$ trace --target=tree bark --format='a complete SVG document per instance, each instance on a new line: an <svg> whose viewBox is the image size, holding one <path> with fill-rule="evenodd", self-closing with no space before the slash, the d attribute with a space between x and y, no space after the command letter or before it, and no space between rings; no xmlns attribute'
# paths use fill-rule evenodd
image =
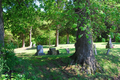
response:
<svg viewBox="0 0 120 80"><path fill-rule="evenodd" d="M67 33L67 44L69 44L69 33Z"/></svg>
<svg viewBox="0 0 120 80"><path fill-rule="evenodd" d="M29 33L29 46L32 47L31 39L32 37L32 26Z"/></svg>
<svg viewBox="0 0 120 80"><path fill-rule="evenodd" d="M23 33L23 36L22 39L23 37L22 44L23 49L25 46L25 35Z"/></svg>
<svg viewBox="0 0 120 80"><path fill-rule="evenodd" d="M0 0L0 55L2 53L1 50L1 49L4 45L4 29L3 18L2 11L3 13L2 6L2 0Z"/></svg>
<svg viewBox="0 0 120 80"><path fill-rule="evenodd" d="M83 30L79 27L82 27L80 26L85 27L84 25L88 23L87 20L91 19L90 18L87 12L86 13L86 8L83 8L83 10L80 10L79 8L75 10L79 16L80 18L78 19L77 28L78 28L76 38L75 49L75 53L70 57L73 59L73 63L77 63L81 65L83 67L84 71L85 71L90 74L96 72L96 70L100 70L100 67L96 61L94 56L93 47L92 32L91 33L90 30L91 29L87 26L88 27L84 30ZM81 3L89 4L89 0L86 0L87 3L83 2L85 1L79 0L78 0L78 4ZM90 37L86 37L86 33L87 35ZM81 38L79 37L81 34L82 36ZM88 34L87 31L89 31L90 33ZM87 4L86 7L88 6ZM80 21L81 23L78 22Z"/></svg>
<svg viewBox="0 0 120 80"><path fill-rule="evenodd" d="M55 47L58 47L59 43L59 25L57 25L56 32L56 40Z"/></svg>

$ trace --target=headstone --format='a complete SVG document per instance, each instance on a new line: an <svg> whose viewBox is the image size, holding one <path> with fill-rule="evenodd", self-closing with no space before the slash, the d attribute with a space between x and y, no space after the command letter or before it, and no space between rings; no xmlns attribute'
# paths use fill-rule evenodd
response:
<svg viewBox="0 0 120 80"><path fill-rule="evenodd" d="M59 55L59 51L54 48L49 48L48 55Z"/></svg>
<svg viewBox="0 0 120 80"><path fill-rule="evenodd" d="M45 55L45 53L43 53L43 46L42 45L38 45L37 48L36 56L37 55Z"/></svg>
<svg viewBox="0 0 120 80"><path fill-rule="evenodd" d="M109 49L113 48L113 45L111 40L111 36L109 35L108 35L109 36L109 40L106 46L106 48L111 48Z"/></svg>
<svg viewBox="0 0 120 80"><path fill-rule="evenodd" d="M106 48L108 48L106 55L107 54L108 55L110 51L111 48L113 48L113 45L111 40L111 36L109 35L108 34L109 39L108 44L107 42Z"/></svg>
<svg viewBox="0 0 120 80"><path fill-rule="evenodd" d="M70 53L69 48L66 48L67 53L69 54Z"/></svg>
<svg viewBox="0 0 120 80"><path fill-rule="evenodd" d="M94 43L94 47L95 55L97 55L96 45Z"/></svg>
<svg viewBox="0 0 120 80"><path fill-rule="evenodd" d="M35 44L33 44L33 47L35 47Z"/></svg>
<svg viewBox="0 0 120 80"><path fill-rule="evenodd" d="M52 53L53 55L57 55L57 52L55 48L51 48Z"/></svg>
<svg viewBox="0 0 120 80"><path fill-rule="evenodd" d="M110 51L110 49L108 49L106 54L108 55Z"/></svg>

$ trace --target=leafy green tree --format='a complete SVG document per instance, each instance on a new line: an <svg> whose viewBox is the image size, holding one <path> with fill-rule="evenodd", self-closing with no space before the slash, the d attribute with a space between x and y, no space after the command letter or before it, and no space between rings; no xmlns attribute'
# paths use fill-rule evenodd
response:
<svg viewBox="0 0 120 80"><path fill-rule="evenodd" d="M46 14L47 12L46 19L46 20L50 20L51 21L53 26L52 25L53 29L57 30L56 31L56 38L55 42L56 42L55 44L56 48L59 44L59 30L62 25L63 21L64 21L63 18L63 13L64 9L63 11L64 3L66 0L61 0L63 1L59 0L50 0L52 1L48 0L50 1L44 1L45 9Z"/></svg>
<svg viewBox="0 0 120 80"><path fill-rule="evenodd" d="M66 42L67 44L71 43L69 41L69 35L71 35L75 36L76 30L75 32L76 27L76 25L74 24L70 21L66 23L60 30L60 36L65 36L65 34L67 38L65 39L67 39ZM71 27L74 26L75 26L75 27Z"/></svg>
<svg viewBox="0 0 120 80"><path fill-rule="evenodd" d="M19 1L20 0L15 1L8 2L10 1L6 2L5 0L3 5L5 9L6 7L7 11L5 15L5 17L8 17L4 19L5 23L5 25L6 25L10 26L7 28L11 28L11 30L15 37L16 36L20 36L18 37L22 39L22 46L25 47L25 37L28 36L28 33L30 36L29 32L31 28L32 24L34 24L35 11L34 7L33 2L32 0L27 1L27 0L24 1L22 0Z"/></svg>
<svg viewBox="0 0 120 80"><path fill-rule="evenodd" d="M104 21L106 21L113 24L110 29L110 34L112 35L114 31L115 31L117 27L114 26L116 22L120 22L119 21L115 21L118 19L115 12L119 11L118 10L116 7L112 7L116 5L116 1L112 0L110 1L112 2L106 1L101 1L97 0L99 1L93 0L94 1L88 0L75 0L74 4L75 6L75 13L76 13L78 18L77 25L77 32L75 48L75 53L70 57L73 59L73 63L77 63L83 65L81 66L85 68L87 73L93 73L97 71L95 70L101 71L100 67L95 59L93 52L93 42L92 38L93 34L92 35L93 31L94 30L96 34L97 35L101 30L106 31L107 29L104 23L106 22ZM112 10L115 9L115 11Z"/></svg>

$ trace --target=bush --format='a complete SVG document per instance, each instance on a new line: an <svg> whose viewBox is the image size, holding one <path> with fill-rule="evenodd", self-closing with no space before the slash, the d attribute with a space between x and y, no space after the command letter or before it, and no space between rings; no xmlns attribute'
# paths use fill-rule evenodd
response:
<svg viewBox="0 0 120 80"><path fill-rule="evenodd" d="M1 66L4 68L2 70L3 73L7 73L15 70L15 66L17 66L19 64L18 59L15 55L14 51L15 45L14 47L13 43L12 43L5 45L5 47L3 48L2 49L3 54L2 55L3 58L1 58L2 60L2 64L5 64Z"/></svg>
<svg viewBox="0 0 120 80"><path fill-rule="evenodd" d="M2 55L0 55L0 77L1 77L4 65L5 61L3 59Z"/></svg>

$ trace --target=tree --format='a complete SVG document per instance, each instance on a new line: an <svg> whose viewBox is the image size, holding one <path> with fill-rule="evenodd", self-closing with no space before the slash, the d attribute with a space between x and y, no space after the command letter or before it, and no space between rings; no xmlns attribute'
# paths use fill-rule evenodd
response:
<svg viewBox="0 0 120 80"><path fill-rule="evenodd" d="M106 31L107 29L106 25L105 24L106 21L110 23L112 23L112 25L110 29L110 33L109 34L113 35L113 32L115 32L117 28L116 25L120 21L118 20L120 15L118 12L118 8L116 7L117 3L115 0L110 1L112 2L107 1L91 0L93 1L89 0L75 0L74 4L75 6L75 13L76 13L78 18L76 19L78 19L77 24L77 31L75 47L75 52L71 57L73 61L73 63L77 63L81 65L82 65L82 66L85 70L86 72L90 73L94 73L99 70L100 72L101 70L101 69L99 65L95 59L93 52L93 42L92 38L93 34L92 34L94 30L96 32L94 32L97 36L98 32L101 32L101 30Z"/></svg>
<svg viewBox="0 0 120 80"><path fill-rule="evenodd" d="M32 26L29 33L29 46L32 47L31 41L32 35Z"/></svg>
<svg viewBox="0 0 120 80"><path fill-rule="evenodd" d="M65 36L65 34L67 38L65 39L67 39L66 42L67 44L71 43L69 41L69 37L70 35L75 36L76 31L75 31L76 25L74 24L70 21L69 22L65 22L67 23L60 29L60 36ZM75 27L73 27L74 25Z"/></svg>
<svg viewBox="0 0 120 80"><path fill-rule="evenodd" d="M74 63L78 63L78 64L83 65L81 66L86 68L84 69L86 69L88 73L93 73L97 70L99 70L99 66L97 66L98 63L96 62L93 52L93 47L92 32L90 26L90 18L89 11L90 1L88 0L76 0L76 3L77 5L75 11L78 15L79 17L77 23L77 33L76 38L75 49L75 53L70 57L72 58ZM77 6L81 4L82 6L84 3L84 8L81 8L77 7Z"/></svg>
<svg viewBox="0 0 120 80"><path fill-rule="evenodd" d="M4 4L3 5L5 9L6 7L7 11L4 17L8 17L4 19L6 25L7 23L9 27L10 25L9 29L11 29L11 30L14 35L15 36L20 37L18 38L22 40L22 47L25 47L25 39L28 35L30 31L31 27L32 26L33 26L35 22L34 23L35 19L34 21L36 15L35 14L35 5L33 5L33 1L35 0L28 0L30 1L24 0L25 1L21 0L17 0L17 1L12 0L10 3L10 0L8 1L4 1Z"/></svg>
<svg viewBox="0 0 120 80"><path fill-rule="evenodd" d="M2 6L2 0L0 0L0 55L1 53L1 47L5 46L4 45L4 29L3 18L2 11L3 13Z"/></svg>
<svg viewBox="0 0 120 80"><path fill-rule="evenodd" d="M59 32L60 24L58 24L56 28L56 38L55 47L58 47L59 43ZM62 1L61 0L57 0L57 1L56 5L57 3L58 12L62 10L61 9L63 5L62 3L61 5ZM60 17L61 16L56 17L59 19Z"/></svg>
<svg viewBox="0 0 120 80"><path fill-rule="evenodd" d="M59 30L62 25L62 23L64 20L62 18L62 14L64 10L63 9L65 0L60 1L62 0L54 0L50 1L52 0L45 1L47 0L44 1L45 9L46 14L47 13L46 17L49 22L49 20L52 21L53 30L54 28L56 31L56 37L55 42L55 46L56 48L59 44Z"/></svg>

